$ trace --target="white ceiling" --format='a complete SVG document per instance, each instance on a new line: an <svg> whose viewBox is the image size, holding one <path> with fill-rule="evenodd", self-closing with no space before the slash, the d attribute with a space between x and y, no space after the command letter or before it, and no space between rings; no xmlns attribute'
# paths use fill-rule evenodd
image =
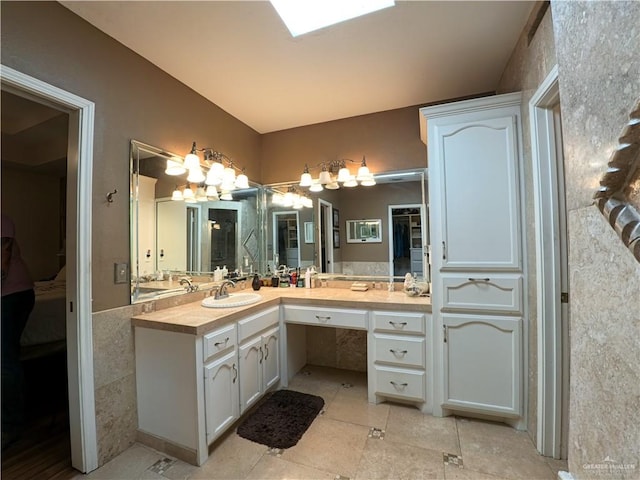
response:
<svg viewBox="0 0 640 480"><path fill-rule="evenodd" d="M259 132L264 133L342 118L494 91L534 3L525 1L443 1L400 1L393 7L296 38L292 37L268 1L61 1L63 5Z"/></svg>

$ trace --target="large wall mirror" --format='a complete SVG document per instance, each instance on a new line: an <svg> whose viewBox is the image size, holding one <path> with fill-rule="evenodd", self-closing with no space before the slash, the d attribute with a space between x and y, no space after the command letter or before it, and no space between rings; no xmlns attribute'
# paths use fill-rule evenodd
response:
<svg viewBox="0 0 640 480"><path fill-rule="evenodd" d="M314 193L301 189L295 182L265 185L267 226L266 245L266 256L269 269L282 265L305 268L313 264L318 272L346 277L381 277L399 280L409 273L428 281L430 274L427 254L429 233L426 208L427 188L427 169L417 169L404 171L386 172L375 175L376 185L368 187L341 188ZM272 200L290 189L303 193L312 200L312 205L294 210ZM375 218L375 241L361 242L349 242L350 227Z"/></svg>
<svg viewBox="0 0 640 480"><path fill-rule="evenodd" d="M214 270L218 268L238 273L240 277L260 268L262 257L260 253L262 242L261 234L262 186L250 183L250 188L234 190L230 200L212 200L206 197L195 198L193 202L172 200L172 193L176 190L183 190L187 184L186 175L167 175L167 161L181 157L154 146L131 140L131 270L132 303L162 296L184 293L189 285L185 282L181 286L180 279L186 277L194 286L212 281Z"/></svg>

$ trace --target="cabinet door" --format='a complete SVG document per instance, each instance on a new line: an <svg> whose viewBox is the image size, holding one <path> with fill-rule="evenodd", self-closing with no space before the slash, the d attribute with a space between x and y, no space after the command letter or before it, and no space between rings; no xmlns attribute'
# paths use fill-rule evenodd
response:
<svg viewBox="0 0 640 480"><path fill-rule="evenodd" d="M521 318L443 314L444 336L444 407L484 413L496 413L506 417L519 417L521 413Z"/></svg>
<svg viewBox="0 0 640 480"><path fill-rule="evenodd" d="M515 115L484 120L436 126L439 156L433 160L439 163L440 181L441 188L439 201L441 205L442 253L441 268L470 270L487 268L520 269L520 223L517 140Z"/></svg>
<svg viewBox="0 0 640 480"><path fill-rule="evenodd" d="M237 355L236 350L205 366L205 411L207 444L211 443L235 421L239 416Z"/></svg>
<svg viewBox="0 0 640 480"><path fill-rule="evenodd" d="M277 327L263 334L262 339L262 347L264 354L264 358L262 363L263 377L263 392L267 390L279 381L280 377L279 339L279 327Z"/></svg>
<svg viewBox="0 0 640 480"><path fill-rule="evenodd" d="M261 347L262 339L260 335L239 346L239 367L240 389L240 413L244 413L252 404L259 399L262 393L262 373L263 351Z"/></svg>

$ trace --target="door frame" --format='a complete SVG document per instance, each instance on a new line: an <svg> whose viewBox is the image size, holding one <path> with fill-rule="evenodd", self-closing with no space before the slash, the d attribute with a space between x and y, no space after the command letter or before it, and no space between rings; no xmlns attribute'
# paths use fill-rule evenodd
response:
<svg viewBox="0 0 640 480"><path fill-rule="evenodd" d="M91 297L92 274L91 263L93 142L94 132L95 103L6 66L0 65L0 76L3 86L12 92L40 103L45 103L69 114L69 131L67 169L67 185L74 188L67 188L67 240L66 244L67 272L67 347L69 410L72 466L83 473L90 472L98 467L98 456L95 407Z"/></svg>
<svg viewBox="0 0 640 480"><path fill-rule="evenodd" d="M297 264L299 267L301 262L300 247L300 227L299 210L289 210L287 211L274 211L273 214L272 224L273 234L273 247L274 257L275 259L275 253L278 253L280 260L282 256L279 250L278 237L278 217L282 216L286 216L295 215L297 232L296 230L298 248L297 259ZM280 265L275 265L276 270Z"/></svg>
<svg viewBox="0 0 640 480"><path fill-rule="evenodd" d="M426 218L424 204L420 203L416 203L412 204L392 204L388 205L389 245L388 253L389 273L389 281L392 282L395 276L394 259L394 240L393 217L393 209L412 208L418 208L421 220L421 242L420 246L422 250L423 266L422 274L424 279L426 277L426 265L427 261L424 254L425 250L425 231Z"/></svg>
<svg viewBox="0 0 640 480"><path fill-rule="evenodd" d="M533 172L536 255L538 363L537 436L537 449L542 455L557 458L566 457L566 426L568 391L568 357L562 341L567 339L568 322L563 320L563 307L561 301L563 264L566 270L567 259L560 245L561 240L566 242L561 225L567 219L563 201L564 195L564 185L561 148L557 141L560 134L553 109L560 102L557 64L541 84L529 102Z"/></svg>
<svg viewBox="0 0 640 480"><path fill-rule="evenodd" d="M319 272L322 272L322 265L325 260L327 261L328 267L326 273L334 273L334 258L333 251L334 247L333 240L333 205L329 202L319 198L318 201L318 211L317 215L318 221L318 268ZM325 228L325 237L324 244L326 255L326 260L322 255L322 249L323 245L322 238L322 229ZM322 223L322 210L325 209L325 220L323 225Z"/></svg>

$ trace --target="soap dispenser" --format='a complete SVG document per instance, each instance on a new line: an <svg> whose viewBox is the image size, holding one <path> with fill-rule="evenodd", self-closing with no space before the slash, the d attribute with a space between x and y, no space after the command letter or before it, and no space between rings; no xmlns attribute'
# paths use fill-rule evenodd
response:
<svg viewBox="0 0 640 480"><path fill-rule="evenodd" d="M256 273L253 278L252 283L252 288L255 292L256 291L260 290L261 286L261 281L259 275Z"/></svg>
<svg viewBox="0 0 640 480"><path fill-rule="evenodd" d="M222 272L219 266L218 265L214 271L213 278L214 276L214 281L221 281L222 279Z"/></svg>
<svg viewBox="0 0 640 480"><path fill-rule="evenodd" d="M224 265L222 271L221 269L222 279L224 279L228 278L228 270L226 265Z"/></svg>

